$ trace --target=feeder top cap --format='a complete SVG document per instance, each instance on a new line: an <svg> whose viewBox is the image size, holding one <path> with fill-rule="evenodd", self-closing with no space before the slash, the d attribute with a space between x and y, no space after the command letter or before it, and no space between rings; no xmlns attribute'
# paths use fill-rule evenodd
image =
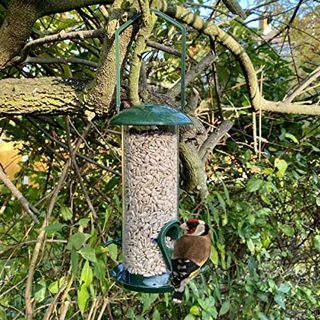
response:
<svg viewBox="0 0 320 320"><path fill-rule="evenodd" d="M167 125L171 126L182 125L189 125L193 123L188 116L183 113L172 108L166 105L145 104L147 105L141 105L133 106L129 108L123 110L111 119L110 125L137 125L141 126L156 125Z"/></svg>

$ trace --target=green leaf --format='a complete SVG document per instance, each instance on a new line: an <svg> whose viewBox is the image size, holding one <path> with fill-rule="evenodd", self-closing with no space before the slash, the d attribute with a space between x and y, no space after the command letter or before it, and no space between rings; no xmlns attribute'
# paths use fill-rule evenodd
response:
<svg viewBox="0 0 320 320"><path fill-rule="evenodd" d="M212 263L216 266L218 266L219 260L218 252L213 244L212 246L211 244L211 254L210 259Z"/></svg>
<svg viewBox="0 0 320 320"><path fill-rule="evenodd" d="M190 308L189 313L196 316L200 316L201 312L201 311L198 305L194 305Z"/></svg>
<svg viewBox="0 0 320 320"><path fill-rule="evenodd" d="M78 225L81 226L87 226L90 221L90 219L88 218L83 218L79 220Z"/></svg>
<svg viewBox="0 0 320 320"><path fill-rule="evenodd" d="M72 219L73 215L71 209L67 207L62 207L60 211L63 219L66 221L68 221Z"/></svg>
<svg viewBox="0 0 320 320"><path fill-rule="evenodd" d="M219 312L219 315L222 316L227 313L230 309L230 301L224 301L222 305Z"/></svg>
<svg viewBox="0 0 320 320"><path fill-rule="evenodd" d="M92 283L93 277L93 273L88 261L86 261L84 265L81 273L80 282L83 282L82 286L83 285L85 285L87 287Z"/></svg>
<svg viewBox="0 0 320 320"><path fill-rule="evenodd" d="M72 274L75 275L77 274L78 266L79 256L78 252L74 249L72 249L71 252L71 266Z"/></svg>
<svg viewBox="0 0 320 320"><path fill-rule="evenodd" d="M57 223L52 223L54 224L49 224L49 225L45 227L45 231L48 233L60 232L66 225L67 224Z"/></svg>
<svg viewBox="0 0 320 320"><path fill-rule="evenodd" d="M89 298L89 294L86 286L84 285L82 285L80 289L79 291L78 289L78 305L82 315L83 315L86 308L87 302Z"/></svg>
<svg viewBox="0 0 320 320"><path fill-rule="evenodd" d="M226 205L224 200L222 196L217 192L215 192L215 196L216 195L220 206L224 211L226 214Z"/></svg>
<svg viewBox="0 0 320 320"><path fill-rule="evenodd" d="M192 291L193 295L197 298L200 296L199 293L198 289L195 283L194 282L190 282L190 285L189 286Z"/></svg>
<svg viewBox="0 0 320 320"><path fill-rule="evenodd" d="M286 308L284 300L284 296L281 293L277 293L274 297L275 302L283 309L285 309Z"/></svg>
<svg viewBox="0 0 320 320"><path fill-rule="evenodd" d="M119 184L120 178L117 176L113 176L105 186L104 188L104 192L108 192L112 190L115 186Z"/></svg>
<svg viewBox="0 0 320 320"><path fill-rule="evenodd" d="M98 260L96 264L94 264L94 274L99 280L103 281L105 278L107 269L106 264L103 260Z"/></svg>
<svg viewBox="0 0 320 320"><path fill-rule="evenodd" d="M197 318L193 316L195 315L189 314L183 319L186 320L194 320Z"/></svg>
<svg viewBox="0 0 320 320"><path fill-rule="evenodd" d="M284 137L289 139L293 141L294 143L298 144L299 142L296 137L292 134L288 133L287 132L284 136Z"/></svg>
<svg viewBox="0 0 320 320"><path fill-rule="evenodd" d="M114 260L116 260L118 256L118 246L116 244L112 244L110 245L106 248L108 253L109 253L110 257Z"/></svg>
<svg viewBox="0 0 320 320"><path fill-rule="evenodd" d="M67 282L66 277L65 278L64 276L59 279L53 282L49 285L48 289L52 294L56 294L59 290L61 288L65 285L66 285Z"/></svg>
<svg viewBox="0 0 320 320"><path fill-rule="evenodd" d="M81 248L79 252L83 258L87 260L92 262L96 262L97 261L95 251L94 249L88 246Z"/></svg>
<svg viewBox="0 0 320 320"><path fill-rule="evenodd" d="M46 295L46 288L47 290L46 284L44 279L42 279L37 283L36 288L36 290L34 294L34 297L37 302L40 302L44 300Z"/></svg>
<svg viewBox="0 0 320 320"><path fill-rule="evenodd" d="M284 225L280 226L280 227L283 233L287 236L292 237L294 234L294 228L288 225Z"/></svg>
<svg viewBox="0 0 320 320"><path fill-rule="evenodd" d="M251 238L247 240L247 245L252 255L253 254L255 253L255 246Z"/></svg>
<svg viewBox="0 0 320 320"><path fill-rule="evenodd" d="M258 312L257 315L258 319L261 320L269 320L267 316L263 313L262 312Z"/></svg>
<svg viewBox="0 0 320 320"><path fill-rule="evenodd" d="M249 192L253 192L257 191L263 187L264 181L261 179L256 178L252 178L247 182L246 189Z"/></svg>
<svg viewBox="0 0 320 320"><path fill-rule="evenodd" d="M320 252L320 235L316 235L314 238L314 246L317 251Z"/></svg>
<svg viewBox="0 0 320 320"><path fill-rule="evenodd" d="M278 289L278 291L283 293L287 293L291 290L291 286L287 283L281 283Z"/></svg>
<svg viewBox="0 0 320 320"><path fill-rule="evenodd" d="M152 315L152 320L161 320L161 316L159 311L157 310L159 309L155 309Z"/></svg>
<svg viewBox="0 0 320 320"><path fill-rule="evenodd" d="M274 163L276 168L278 169L278 172L276 173L278 177L283 177L288 166L287 162L285 160L276 158Z"/></svg>
<svg viewBox="0 0 320 320"><path fill-rule="evenodd" d="M88 234L79 232L74 234L73 234L69 239L67 247L68 250L72 250L73 247L75 250L79 250L86 241L86 240L90 238L90 234Z"/></svg>

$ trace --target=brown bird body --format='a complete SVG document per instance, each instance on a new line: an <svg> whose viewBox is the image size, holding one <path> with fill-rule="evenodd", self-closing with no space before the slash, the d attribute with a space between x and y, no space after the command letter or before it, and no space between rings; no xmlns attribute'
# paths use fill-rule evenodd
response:
<svg viewBox="0 0 320 320"><path fill-rule="evenodd" d="M173 254L172 259L177 259L181 258L188 259L192 261L201 266L205 263L210 255L211 249L211 235L209 231L208 234L203 236L195 236L185 235L176 241L175 245L175 249ZM201 248L201 250L198 249Z"/></svg>
<svg viewBox="0 0 320 320"><path fill-rule="evenodd" d="M173 297L173 301L176 303L181 303L185 286L199 273L201 268L206 262L210 256L211 250L211 234L208 226L204 221L197 219L189 219L188 221L180 226L186 233L176 241L172 257L172 273L171 284L174 286L175 290Z"/></svg>

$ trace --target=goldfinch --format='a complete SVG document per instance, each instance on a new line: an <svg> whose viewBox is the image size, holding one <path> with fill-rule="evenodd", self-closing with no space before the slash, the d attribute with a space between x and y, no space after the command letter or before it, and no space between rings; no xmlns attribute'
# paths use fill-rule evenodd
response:
<svg viewBox="0 0 320 320"><path fill-rule="evenodd" d="M175 303L181 303L182 301L184 290L187 284L199 273L201 268L206 262L210 256L211 250L211 235L209 227L204 221L197 219L190 219L179 226L184 230L184 235L175 242L172 258L172 266L171 283L174 288L173 301Z"/></svg>

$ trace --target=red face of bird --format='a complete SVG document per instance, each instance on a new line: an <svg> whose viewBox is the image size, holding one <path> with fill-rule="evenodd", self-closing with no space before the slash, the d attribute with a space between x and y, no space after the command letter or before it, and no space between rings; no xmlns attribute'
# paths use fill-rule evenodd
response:
<svg viewBox="0 0 320 320"><path fill-rule="evenodd" d="M185 235L194 236L199 236L207 234L209 232L209 228L207 224L203 221L198 219L189 219L184 223L180 225L181 229L182 229L185 231Z"/></svg>

